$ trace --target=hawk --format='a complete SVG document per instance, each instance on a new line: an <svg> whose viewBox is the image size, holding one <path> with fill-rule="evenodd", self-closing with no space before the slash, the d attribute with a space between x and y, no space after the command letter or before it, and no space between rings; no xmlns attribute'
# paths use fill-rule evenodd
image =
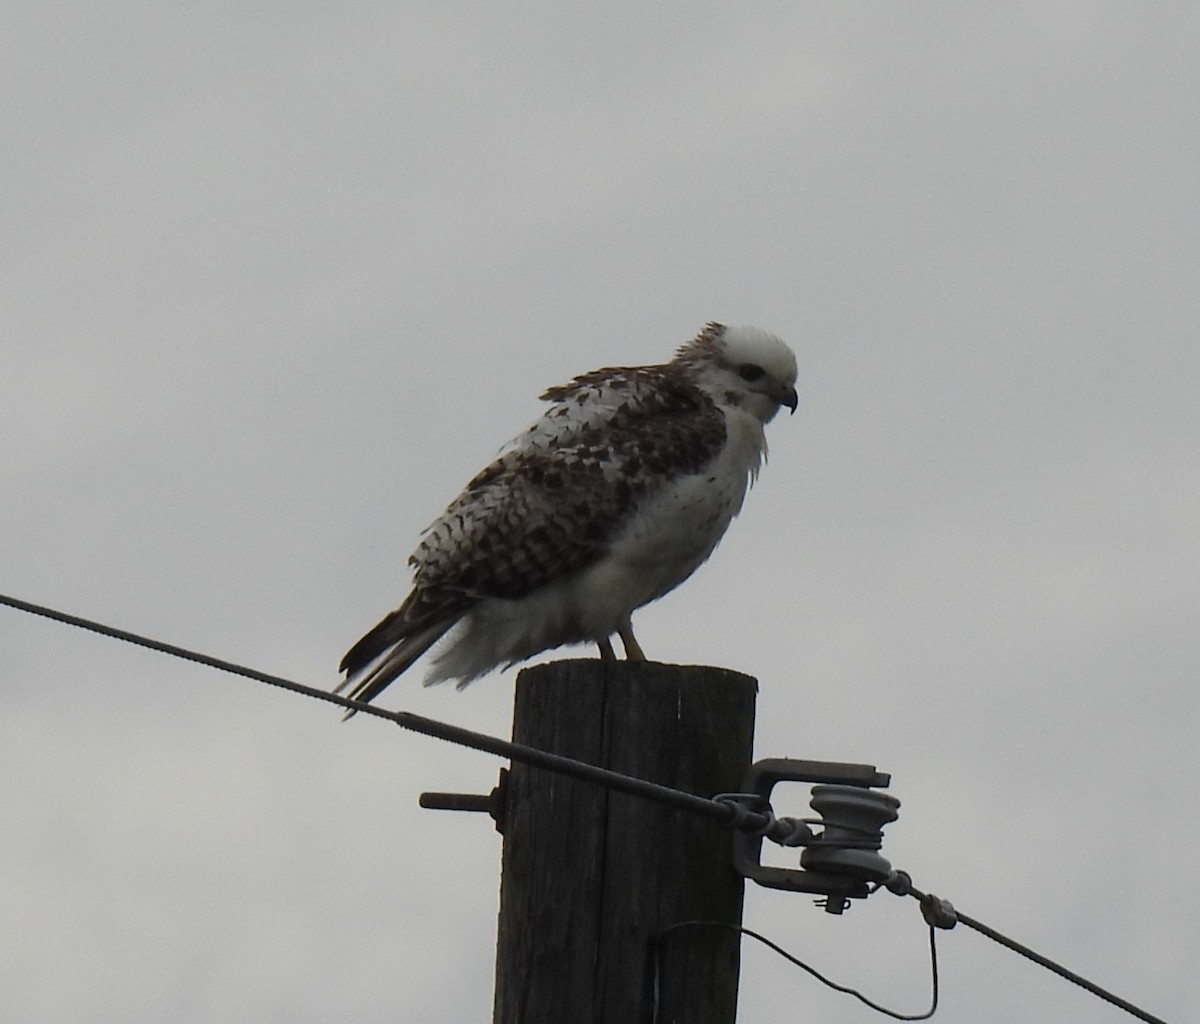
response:
<svg viewBox="0 0 1200 1024"><path fill-rule="evenodd" d="M546 650L569 644L596 643L603 660L615 659L611 636L620 636L627 660L645 659L630 625L632 612L678 587L709 557L738 512L767 452L764 428L781 406L797 409L795 355L782 340L756 327L727 327L713 321L664 364L596 369L540 396L550 405L535 423L504 447L424 533L412 558L413 588L404 601L348 650L339 668L347 674L335 693L354 682L350 697L370 701L448 633L449 637L432 661L426 684L454 679L460 688L498 666L508 667Z"/></svg>

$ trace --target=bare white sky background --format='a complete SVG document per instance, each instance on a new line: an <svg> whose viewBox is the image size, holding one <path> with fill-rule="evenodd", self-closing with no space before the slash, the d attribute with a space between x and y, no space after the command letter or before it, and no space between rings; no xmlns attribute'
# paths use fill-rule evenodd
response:
<svg viewBox="0 0 1200 1024"><path fill-rule="evenodd" d="M637 619L652 658L733 666L761 679L757 755L869 761L890 772L903 807L884 852L924 887L1174 1022L1197 1016L1196 737L1200 708L1200 412L1200 9L1194 3L862 4L54 4L9 3L0 44L3 192L0 208L0 590L325 687L347 645L402 598L416 534L496 448L535 416L540 389L602 364L663 361L707 319L763 325L790 340L800 359L801 412L771 424L772 460L725 543L690 584ZM0 989L9 1021L486 1021L490 1016L499 841L486 819L419 811L421 789L487 790L500 762L267 688L0 609ZM745 920L834 977L910 1013L928 1001L924 927L915 904L883 893L836 920L796 895L750 889ZM941 936L944 1021L1117 1022L1129 1018L961 927ZM740 1020L870 1021L875 1014L746 943ZM507 736L511 675L489 677L462 694L403 681L382 702Z"/></svg>

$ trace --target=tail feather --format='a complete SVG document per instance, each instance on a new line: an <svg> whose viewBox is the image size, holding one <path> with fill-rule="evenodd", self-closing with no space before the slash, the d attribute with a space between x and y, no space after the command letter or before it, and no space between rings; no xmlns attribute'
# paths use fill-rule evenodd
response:
<svg viewBox="0 0 1200 1024"><path fill-rule="evenodd" d="M405 608L402 608L389 614L354 644L347 652L339 665L339 671L346 673L346 677L333 692L338 693L345 688L354 677L358 675L389 648L402 641L410 631Z"/></svg>
<svg viewBox="0 0 1200 1024"><path fill-rule="evenodd" d="M347 675L332 692L340 693L353 682L353 688L348 695L352 699L368 703L405 671L446 633L461 618L472 602L468 599L448 602L435 609L426 606L421 614L414 615L414 602L412 596L399 609L389 614L350 648L338 668Z"/></svg>
<svg viewBox="0 0 1200 1024"><path fill-rule="evenodd" d="M433 624L419 633L405 637L383 656L382 660L366 675L357 681L348 696L362 702L370 702L403 673L455 624L454 619ZM339 692L351 682L353 676L348 676L334 692ZM352 716L356 712L349 710L346 717Z"/></svg>

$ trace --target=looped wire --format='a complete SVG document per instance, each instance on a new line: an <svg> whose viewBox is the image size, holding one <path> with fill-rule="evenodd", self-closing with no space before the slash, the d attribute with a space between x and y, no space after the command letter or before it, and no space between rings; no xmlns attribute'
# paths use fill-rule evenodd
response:
<svg viewBox="0 0 1200 1024"><path fill-rule="evenodd" d="M734 808L734 817L729 824L733 828L752 836L762 836L781 846L792 847L807 845L814 839L814 833L807 823L812 819L801 819L790 817L777 818L767 798L759 793L720 793L711 798L716 802L723 803ZM760 824L749 824L753 815L766 819Z"/></svg>
<svg viewBox="0 0 1200 1024"><path fill-rule="evenodd" d="M787 816L776 819L772 830L767 834L767 838L781 846L788 847L806 846L814 840L814 833L807 823L802 819Z"/></svg>
<svg viewBox="0 0 1200 1024"><path fill-rule="evenodd" d="M829 846L844 849L880 850L882 844L882 836L876 831L863 828L859 826L825 818L793 819L805 827L812 825L820 826L826 830L818 840ZM833 841L827 838L829 828L858 833L863 838L851 839L842 836ZM816 838L812 830L808 829L809 840Z"/></svg>

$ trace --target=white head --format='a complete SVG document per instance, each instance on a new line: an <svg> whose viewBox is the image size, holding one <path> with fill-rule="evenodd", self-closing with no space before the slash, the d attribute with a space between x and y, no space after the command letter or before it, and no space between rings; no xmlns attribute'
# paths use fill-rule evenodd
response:
<svg viewBox="0 0 1200 1024"><path fill-rule="evenodd" d="M678 350L674 363L684 368L696 383L719 405L743 408L764 423L771 420L781 405L786 405L794 413L798 403L796 390L797 366L794 353L780 338L753 326L729 327L715 322L708 324L698 336Z"/></svg>

